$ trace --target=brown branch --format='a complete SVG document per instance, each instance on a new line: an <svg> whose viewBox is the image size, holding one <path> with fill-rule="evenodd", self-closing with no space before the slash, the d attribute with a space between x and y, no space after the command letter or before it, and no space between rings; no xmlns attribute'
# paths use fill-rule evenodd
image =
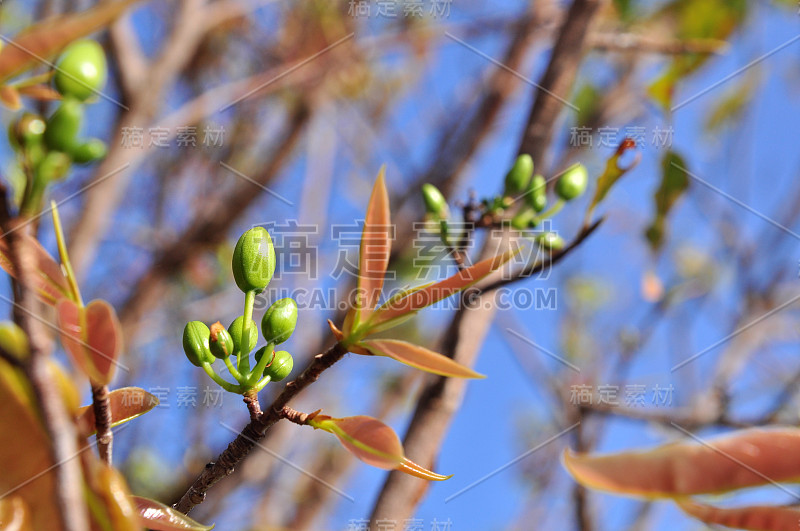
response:
<svg viewBox="0 0 800 531"><path fill-rule="evenodd" d="M568 98L578 70L591 20L599 7L601 0L575 0L571 5L554 46L548 66L540 82L535 101L532 107L518 153L529 153L534 161L534 167L544 168L544 154L550 145L557 117L565 105L564 100Z"/></svg>
<svg viewBox="0 0 800 531"><path fill-rule="evenodd" d="M283 411L290 401L318 378L327 369L344 357L347 351L341 344L337 343L323 353L317 355L301 374L293 381L288 383L269 407L255 420L251 420L240 433L219 456L216 461L207 464L199 476L175 505L176 510L187 513L195 506L203 502L207 491L221 479L233 473L239 462L255 447L265 434L283 415Z"/></svg>
<svg viewBox="0 0 800 531"><path fill-rule="evenodd" d="M111 430L112 418L112 414L109 402L109 390L107 385L98 386L92 385L92 393L93 409L95 416L96 438L98 453L102 461L111 467L112 459L113 433Z"/></svg>

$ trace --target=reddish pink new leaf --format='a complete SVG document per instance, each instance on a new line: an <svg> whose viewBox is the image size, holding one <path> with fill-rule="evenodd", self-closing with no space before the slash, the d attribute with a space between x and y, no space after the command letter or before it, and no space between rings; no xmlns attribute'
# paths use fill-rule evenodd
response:
<svg viewBox="0 0 800 531"><path fill-rule="evenodd" d="M56 307L60 334L64 348L71 356L76 365L84 371L93 383L105 386L112 378L122 344L120 326L113 308L104 300L93 300L85 308L81 308L71 300L64 299Z"/></svg>
<svg viewBox="0 0 800 531"><path fill-rule="evenodd" d="M685 500L677 500L676 502L685 513L708 524L720 525L732 528L759 531L780 531L797 529L800 522L800 510L795 507L767 506L755 506L731 508L720 508Z"/></svg>
<svg viewBox="0 0 800 531"><path fill-rule="evenodd" d="M0 82L4 82L32 67L41 65L44 60L49 60L70 43L95 31L109 24L127 8L139 0L119 0L100 4L83 12L65 15L45 20L29 27L11 40L7 42L0 53Z"/></svg>
<svg viewBox="0 0 800 531"><path fill-rule="evenodd" d="M794 428L746 429L703 442L669 444L649 451L634 451L595 456L565 451L564 465L577 481L588 487L611 492L649 497L679 497L697 494L717 493L776 482L795 481L800 477L800 460L785 458L800 451L800 429Z"/></svg>
<svg viewBox="0 0 800 531"><path fill-rule="evenodd" d="M32 250L37 262L37 268L34 275L32 275L34 285L28 287L34 290L39 298L44 302L54 306L58 301L69 297L69 287L60 266L41 245L35 238L28 236L22 236L28 249ZM17 279L19 278L13 263L11 262L8 241L0 238L0 267L11 276Z"/></svg>
<svg viewBox="0 0 800 531"><path fill-rule="evenodd" d="M122 424L139 416L149 411L159 404L158 398L145 390L137 387L126 387L113 390L108 394L109 406L112 416L112 427ZM95 414L92 405L79 408L76 418L79 433L86 437L95 433Z"/></svg>
<svg viewBox="0 0 800 531"><path fill-rule="evenodd" d="M213 529L214 526L205 526L197 522L180 512L168 506L154 500L137 496L130 496L133 502L139 515L139 521L140 525L154 531L180 531L184 530L193 531L207 531Z"/></svg>
<svg viewBox="0 0 800 531"><path fill-rule="evenodd" d="M358 344L365 348L373 355L385 356L415 368L448 377L473 378L484 378L486 377L461 364L443 355L414 344L399 340L382 339L378 340L363 340Z"/></svg>
<svg viewBox="0 0 800 531"><path fill-rule="evenodd" d="M402 297L394 298L376 311L370 323L373 329L383 323L400 318L410 313L418 311L465 289L475 284L500 268L518 253L520 249L508 251L494 257L489 258L462 270L450 277L440 282L411 291Z"/></svg>
<svg viewBox="0 0 800 531"><path fill-rule="evenodd" d="M367 416L358 416L342 418L333 418L326 415L316 415L308 421L308 425L333 433L350 453L367 464L380 468L390 470L395 469L417 477L429 480L444 480L450 477L437 474L414 463L405 457L402 445L398 437L391 428L377 419Z"/></svg>
<svg viewBox="0 0 800 531"><path fill-rule="evenodd" d="M359 270L355 322L360 322L366 319L377 305L380 296L387 267L391 248L391 222L388 195L385 184L385 166L382 166L374 185L367 209L360 247L359 260Z"/></svg>

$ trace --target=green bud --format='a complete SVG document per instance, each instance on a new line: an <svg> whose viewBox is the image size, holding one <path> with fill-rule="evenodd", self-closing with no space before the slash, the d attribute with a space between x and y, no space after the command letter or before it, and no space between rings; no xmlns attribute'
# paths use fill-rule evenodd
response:
<svg viewBox="0 0 800 531"><path fill-rule="evenodd" d="M427 213L437 217L445 219L449 217L449 209L445 198L438 188L431 184L427 183L422 185L422 193Z"/></svg>
<svg viewBox="0 0 800 531"><path fill-rule="evenodd" d="M232 268L235 281L238 287L244 292L254 291L261 292L268 285L274 273L276 262L272 240L267 230L262 227L255 227L245 232L239 239L234 250L232 262Z"/></svg>
<svg viewBox="0 0 800 531"><path fill-rule="evenodd" d="M210 327L210 336L209 341L210 347L210 351L214 357L221 359L225 358L234 353L234 343L230 333L226 330L222 324L218 321Z"/></svg>
<svg viewBox="0 0 800 531"><path fill-rule="evenodd" d="M567 201L571 200L581 195L586 189L588 181L588 174L584 164L577 163L572 166L561 176L556 184L555 189L558 196Z"/></svg>
<svg viewBox="0 0 800 531"><path fill-rule="evenodd" d="M520 231L524 230L528 228L535 217L535 212L530 209L524 209L512 218L511 223L512 228Z"/></svg>
<svg viewBox="0 0 800 531"><path fill-rule="evenodd" d="M92 40L81 40L68 45L57 60L53 81L56 90L64 96L70 96L85 101L105 86L107 75L107 65L104 51L100 44Z"/></svg>
<svg viewBox="0 0 800 531"><path fill-rule="evenodd" d="M243 316L238 316L231 324L228 328L228 330L233 342L233 350L232 354L237 354L240 350L240 345L242 334ZM251 318L249 330L249 343L243 351L245 354L249 354L255 346L258 340L257 324Z"/></svg>
<svg viewBox="0 0 800 531"><path fill-rule="evenodd" d="M546 181L544 177L540 175L535 175L531 181L526 198L527 203L536 213L543 211L547 204L546 187Z"/></svg>
<svg viewBox="0 0 800 531"><path fill-rule="evenodd" d="M48 151L42 159L37 168L36 178L41 180L42 184L45 185L53 181L62 179L66 176L70 168L72 160L70 156L59 151Z"/></svg>
<svg viewBox="0 0 800 531"><path fill-rule="evenodd" d="M74 162L78 164L87 164L96 161L105 157L107 153L107 148L105 143L98 139L91 139L75 147L70 153Z"/></svg>
<svg viewBox="0 0 800 531"><path fill-rule="evenodd" d="M564 246L565 242L560 236L553 232L546 232L536 237L537 243L543 248L550 250L561 250Z"/></svg>
<svg viewBox="0 0 800 531"><path fill-rule="evenodd" d="M27 358L29 354L29 345L28 338L24 331L17 325L10 321L5 321L0 323L0 347L4 352L13 356L21 361Z"/></svg>
<svg viewBox="0 0 800 531"><path fill-rule="evenodd" d="M74 98L64 98L58 108L48 119L44 133L44 141L49 149L70 153L75 149L78 141L78 136L84 116L83 104Z"/></svg>
<svg viewBox="0 0 800 531"><path fill-rule="evenodd" d="M185 326L183 334L183 346L186 356L193 365L200 367L203 362L213 363L214 358L210 351L209 344L210 332L208 327L200 321L191 321Z"/></svg>
<svg viewBox="0 0 800 531"><path fill-rule="evenodd" d="M291 372L293 368L293 359L290 353L286 351L275 351L271 362L265 367L263 375L270 376L270 381L280 381L287 377ZM272 355L272 353L267 353L266 345L257 351L255 357L257 362L265 355Z"/></svg>
<svg viewBox="0 0 800 531"><path fill-rule="evenodd" d="M9 139L10 143L15 149L26 148L32 145L41 143L45 131L46 125L44 120L41 116L30 113L24 113L20 118L9 126Z"/></svg>
<svg viewBox="0 0 800 531"><path fill-rule="evenodd" d="M533 160L530 155L526 154L519 155L514 164L505 177L505 196L514 196L519 194L526 190L533 173L534 165Z"/></svg>
<svg viewBox="0 0 800 531"><path fill-rule="evenodd" d="M261 328L264 339L268 342L276 344L280 344L288 340L295 330L298 316L297 304L292 298L283 298L273 303L267 310L262 319Z"/></svg>

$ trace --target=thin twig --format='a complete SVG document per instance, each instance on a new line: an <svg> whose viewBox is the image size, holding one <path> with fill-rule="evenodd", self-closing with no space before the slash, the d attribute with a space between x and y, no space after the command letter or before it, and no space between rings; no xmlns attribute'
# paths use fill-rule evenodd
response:
<svg viewBox="0 0 800 531"><path fill-rule="evenodd" d="M113 434L111 430L112 418L112 414L109 401L109 390L107 385L92 385L92 404L95 417L96 437L98 453L102 461L111 466L112 458Z"/></svg>
<svg viewBox="0 0 800 531"><path fill-rule="evenodd" d="M174 507L178 510L186 514L194 507L204 501L206 493L211 487L223 478L233 473L238 464L256 445L273 425L282 418L282 413L285 406L304 389L319 378L322 373L345 356L347 349L337 342L326 351L316 356L303 372L293 381L288 383L266 411L248 423L240 433L218 457L216 461L207 464L201 473Z"/></svg>

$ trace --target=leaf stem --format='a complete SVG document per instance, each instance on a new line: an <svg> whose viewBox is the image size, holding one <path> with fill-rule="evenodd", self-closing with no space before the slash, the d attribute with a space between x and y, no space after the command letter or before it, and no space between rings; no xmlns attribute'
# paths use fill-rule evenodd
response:
<svg viewBox="0 0 800 531"><path fill-rule="evenodd" d="M59 254L68 282L74 301L82 308L84 304L69 257L64 234L56 202L51 200L51 208L55 234L57 242Z"/></svg>
<svg viewBox="0 0 800 531"><path fill-rule="evenodd" d="M239 344L239 351L237 355L237 367L243 378L248 379L250 374L249 355L249 348L247 352L244 351L244 346L249 344L250 327L255 300L256 290L250 290L245 293L245 301L240 341Z"/></svg>
<svg viewBox="0 0 800 531"><path fill-rule="evenodd" d="M202 364L202 368L211 379L220 386L227 391L232 393L241 394L243 390L241 386L232 384L228 382L218 375L214 370L211 364L204 362Z"/></svg>

